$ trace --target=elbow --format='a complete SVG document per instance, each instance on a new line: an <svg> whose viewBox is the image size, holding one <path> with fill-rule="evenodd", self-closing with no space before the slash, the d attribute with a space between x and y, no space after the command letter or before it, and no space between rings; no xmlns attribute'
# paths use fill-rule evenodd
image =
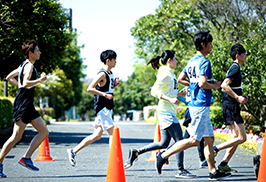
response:
<svg viewBox="0 0 266 182"><path fill-rule="evenodd" d="M92 93L92 89L91 88L87 88L87 92Z"/></svg>
<svg viewBox="0 0 266 182"><path fill-rule="evenodd" d="M198 84L200 88L203 88L204 86L204 84L202 83L200 83Z"/></svg>

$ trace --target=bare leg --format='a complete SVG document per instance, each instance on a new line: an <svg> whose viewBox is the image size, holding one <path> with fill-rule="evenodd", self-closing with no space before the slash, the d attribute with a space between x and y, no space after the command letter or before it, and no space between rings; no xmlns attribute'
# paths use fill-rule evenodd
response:
<svg viewBox="0 0 266 182"><path fill-rule="evenodd" d="M6 156L18 141L20 141L23 133L26 127L26 124L22 122L21 118L20 120L19 120L15 123L14 124L13 132L11 137L7 140L3 146L3 147L0 154L0 164L2 164L4 159Z"/></svg>
<svg viewBox="0 0 266 182"><path fill-rule="evenodd" d="M88 136L81 141L77 146L73 148L73 151L75 154L85 147L98 140L102 138L101 137L103 132L102 126L98 125L96 126L95 127L93 134Z"/></svg>
<svg viewBox="0 0 266 182"><path fill-rule="evenodd" d="M209 171L212 173L216 171L214 160L214 153L213 149L214 137L204 137L205 145L204 149L204 153L207 163L208 163Z"/></svg>
<svg viewBox="0 0 266 182"><path fill-rule="evenodd" d="M112 141L113 133L113 128L115 127L110 127L112 128L107 129L107 131L109 135L109 148L111 148Z"/></svg>
<svg viewBox="0 0 266 182"><path fill-rule="evenodd" d="M165 158L169 158L170 156L174 154L185 150L191 147L198 146L200 142L191 137L187 139L180 140L173 145L162 154Z"/></svg>
<svg viewBox="0 0 266 182"><path fill-rule="evenodd" d="M220 144L216 146L219 149L217 150L222 150L226 148L227 148L225 155L222 161L229 162L229 161L235 152L239 144L244 143L246 140L246 133L245 129L244 124L237 124L234 122L230 127L230 128L235 134L234 138L226 142Z"/></svg>
<svg viewBox="0 0 266 182"><path fill-rule="evenodd" d="M31 121L32 126L38 131L38 133L32 140L24 156L26 158L30 158L34 152L40 145L45 138L49 135L49 130L48 132L47 128L44 123L43 119L40 117L37 118Z"/></svg>

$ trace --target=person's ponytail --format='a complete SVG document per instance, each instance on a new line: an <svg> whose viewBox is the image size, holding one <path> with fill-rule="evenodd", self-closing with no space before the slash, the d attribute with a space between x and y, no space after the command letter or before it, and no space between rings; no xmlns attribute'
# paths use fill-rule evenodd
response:
<svg viewBox="0 0 266 182"><path fill-rule="evenodd" d="M147 65L151 64L153 68L153 69L157 70L155 69L159 69L160 65L159 61L161 58L161 56L157 56L153 58L147 63Z"/></svg>

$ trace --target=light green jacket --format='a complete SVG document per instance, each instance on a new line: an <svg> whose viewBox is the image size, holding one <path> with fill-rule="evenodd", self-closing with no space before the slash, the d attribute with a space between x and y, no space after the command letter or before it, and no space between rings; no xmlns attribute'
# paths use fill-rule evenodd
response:
<svg viewBox="0 0 266 182"><path fill-rule="evenodd" d="M155 97L159 98L159 101L157 110L163 112L167 112L176 115L177 111L177 105L173 104L168 101L161 99L160 99L162 95L165 95L171 98L177 98L178 90L178 85L177 81L176 76L174 73L174 69L172 69L166 66L161 66L158 71L156 82L154 84L151 90L151 95Z"/></svg>

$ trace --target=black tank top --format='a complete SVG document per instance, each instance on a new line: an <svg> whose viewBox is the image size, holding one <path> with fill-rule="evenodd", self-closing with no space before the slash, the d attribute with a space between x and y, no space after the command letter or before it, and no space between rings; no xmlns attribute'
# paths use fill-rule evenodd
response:
<svg viewBox="0 0 266 182"><path fill-rule="evenodd" d="M13 104L13 121L15 122L19 120L29 107L29 106L33 106L34 96L35 85L30 87L31 88L26 88L22 87L23 83L23 72L26 64L30 63L25 61L20 65L19 69L18 80L18 85L19 89L16 96L15 100ZM36 80L38 76L37 70L33 66L33 71L30 80Z"/></svg>
<svg viewBox="0 0 266 182"><path fill-rule="evenodd" d="M94 95L95 98L94 103L95 117L97 114L97 113L105 107L110 110L114 108L114 104L113 99L110 100L104 97L98 95ZM113 73L108 73L106 70L102 69L98 72L98 74L104 72L106 76L106 83L105 85L101 87L97 85L95 88L100 91L109 94L113 94L114 84L114 80Z"/></svg>

